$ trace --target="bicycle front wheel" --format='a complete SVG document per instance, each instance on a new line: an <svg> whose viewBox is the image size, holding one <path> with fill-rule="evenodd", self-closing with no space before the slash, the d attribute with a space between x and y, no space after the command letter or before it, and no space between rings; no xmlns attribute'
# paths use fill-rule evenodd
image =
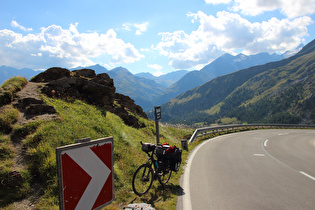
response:
<svg viewBox="0 0 315 210"><path fill-rule="evenodd" d="M133 190L138 196L142 196L142 195L147 193L151 187L153 182L154 176L152 168L147 164L143 164L136 170L133 176L132 184Z"/></svg>

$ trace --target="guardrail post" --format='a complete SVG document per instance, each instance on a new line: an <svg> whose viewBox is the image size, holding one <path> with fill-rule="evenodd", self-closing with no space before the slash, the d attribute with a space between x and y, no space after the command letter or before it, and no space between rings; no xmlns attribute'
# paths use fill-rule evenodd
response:
<svg viewBox="0 0 315 210"><path fill-rule="evenodd" d="M181 139L181 143L182 149L188 151L188 143L187 139L183 139L182 141Z"/></svg>

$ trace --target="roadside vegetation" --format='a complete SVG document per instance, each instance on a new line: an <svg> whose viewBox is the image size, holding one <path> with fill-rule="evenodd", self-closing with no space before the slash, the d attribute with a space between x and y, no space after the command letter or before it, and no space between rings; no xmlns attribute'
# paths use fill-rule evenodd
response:
<svg viewBox="0 0 315 210"><path fill-rule="evenodd" d="M180 190L179 181L183 168L177 173L173 174L169 185L165 190L156 182L148 194L140 198L133 193L131 183L132 177L137 167L146 161L146 154L141 150L140 141L147 142L156 143L155 126L153 121L140 118L138 119L147 126L143 128L137 129L125 125L123 121L116 115L78 100L66 101L59 100L45 97L46 103L55 107L59 116L57 119L46 121L35 121L27 123L23 125L16 125L18 111L12 107L8 106L0 115L1 126L0 141L1 156L0 175L1 180L4 180L8 173L17 170L14 161L15 153L13 144L9 134L22 137L22 143L25 153L26 167L20 171L24 182L14 187L10 186L5 183L1 186L0 195L1 195L0 208L9 209L13 209L13 202L22 198L30 199L34 190L31 186L39 186L36 193L37 194L35 207L39 209L58 209L58 186L55 148L74 143L75 139L78 139L90 137L92 140L112 136L114 139L114 167L115 201L104 209L120 209L126 206L130 203L148 203L157 209L165 209L165 205L169 209L175 209L176 205L176 198ZM160 141L181 147L181 139L191 135L194 129L161 125L160 128ZM183 166L189 152L183 151ZM9 188L13 193L7 193Z"/></svg>

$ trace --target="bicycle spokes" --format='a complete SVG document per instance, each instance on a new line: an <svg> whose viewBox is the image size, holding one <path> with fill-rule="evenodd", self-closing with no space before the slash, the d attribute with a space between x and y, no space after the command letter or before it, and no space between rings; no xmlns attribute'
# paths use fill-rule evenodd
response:
<svg viewBox="0 0 315 210"><path fill-rule="evenodd" d="M148 192L148 191L151 187L153 180L153 171L149 165L143 164L145 165L141 165L136 171L134 175L132 185L133 185L133 189L136 194L140 196Z"/></svg>

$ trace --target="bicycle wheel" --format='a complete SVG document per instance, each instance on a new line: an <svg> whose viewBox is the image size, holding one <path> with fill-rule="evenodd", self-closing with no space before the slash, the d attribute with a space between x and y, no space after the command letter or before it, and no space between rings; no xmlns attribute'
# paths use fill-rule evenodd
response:
<svg viewBox="0 0 315 210"><path fill-rule="evenodd" d="M148 164L144 164L140 166L139 166L137 170L135 172L133 176L132 184L133 190L137 195L142 196L142 195L147 193L151 187L154 179L154 176L152 168Z"/></svg>
<svg viewBox="0 0 315 210"><path fill-rule="evenodd" d="M168 183L168 182L170 179L172 172L172 171L168 169L169 170L164 170L159 177L159 179L158 179L161 185L163 185L167 183Z"/></svg>

